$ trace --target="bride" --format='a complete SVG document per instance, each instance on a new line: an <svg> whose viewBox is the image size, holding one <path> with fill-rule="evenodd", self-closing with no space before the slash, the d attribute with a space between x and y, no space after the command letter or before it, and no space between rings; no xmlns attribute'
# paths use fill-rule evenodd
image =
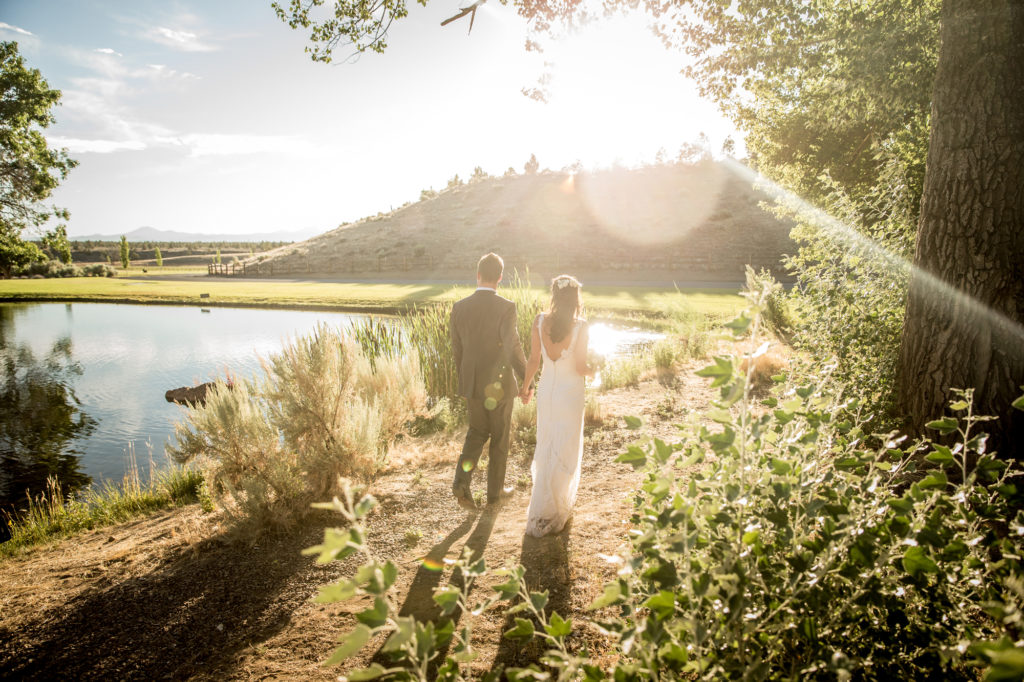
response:
<svg viewBox="0 0 1024 682"><path fill-rule="evenodd" d="M544 367L537 393L537 442L531 470L533 486L528 512L526 532L535 537L561 531L569 518L576 496L581 470L585 377L593 375L594 371L587 363L588 331L586 321L581 318L582 303L579 280L567 275L561 275L552 281L549 311L538 315L532 326L531 352L520 397L525 404L531 397L533 379L544 357Z"/></svg>

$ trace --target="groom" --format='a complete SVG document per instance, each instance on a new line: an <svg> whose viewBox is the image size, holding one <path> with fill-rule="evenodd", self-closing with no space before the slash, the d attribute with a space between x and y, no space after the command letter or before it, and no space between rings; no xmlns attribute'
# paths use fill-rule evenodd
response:
<svg viewBox="0 0 1024 682"><path fill-rule="evenodd" d="M480 259L477 270L477 290L471 295L455 303L451 312L450 331L455 362L459 375L459 393L466 398L469 427L455 473L453 493L458 503L466 509L475 509L471 491L472 472L476 469L485 443L489 440L489 460L487 474L487 503L492 506L511 493L503 488L510 438L510 424L514 399L519 392L517 378L521 381L525 374L526 361L518 333L516 307L513 302L498 295L496 290L503 273L503 261L497 254L489 253Z"/></svg>

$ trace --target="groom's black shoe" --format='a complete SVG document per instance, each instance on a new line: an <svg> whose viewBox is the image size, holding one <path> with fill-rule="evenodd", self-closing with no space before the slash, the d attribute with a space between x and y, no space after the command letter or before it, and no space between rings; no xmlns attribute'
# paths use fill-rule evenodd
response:
<svg viewBox="0 0 1024 682"><path fill-rule="evenodd" d="M475 510L478 508L472 498L469 485L457 483L453 485L453 494L458 504L462 507L468 510Z"/></svg>

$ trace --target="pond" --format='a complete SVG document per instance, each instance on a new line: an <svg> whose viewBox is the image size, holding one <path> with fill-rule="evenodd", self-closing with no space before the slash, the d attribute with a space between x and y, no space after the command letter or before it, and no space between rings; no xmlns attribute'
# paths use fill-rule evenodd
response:
<svg viewBox="0 0 1024 682"><path fill-rule="evenodd" d="M246 378L260 371L260 358L280 350L288 339L311 332L319 322L345 327L363 316L341 313L268 309L75 303L0 304L0 508L25 500L26 489L36 494L44 489L47 476L55 476L70 490L110 480L120 481L128 468L133 452L144 481L150 465L165 465L164 446L173 440L174 424L182 419L186 408L165 401L166 390L209 381L229 372ZM611 357L658 337L654 333L593 324L591 347Z"/></svg>

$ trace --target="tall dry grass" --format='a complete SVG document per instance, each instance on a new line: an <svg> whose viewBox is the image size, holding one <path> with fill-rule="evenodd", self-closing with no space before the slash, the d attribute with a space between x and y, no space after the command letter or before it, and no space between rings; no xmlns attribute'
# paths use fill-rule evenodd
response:
<svg viewBox="0 0 1024 682"><path fill-rule="evenodd" d="M292 340L283 350L265 359L262 378L235 382L233 389L220 382L208 394L206 404L190 408L185 421L176 426L176 443L170 450L178 462L205 461L211 489L223 498L226 510L240 520L254 521L259 525L280 525L308 508L310 502L335 493L339 477L365 479L382 468L390 443L424 408L425 392L416 354L407 353L371 360L350 334L321 324L311 335Z"/></svg>
<svg viewBox="0 0 1024 682"><path fill-rule="evenodd" d="M454 403L458 402L458 369L455 364L450 335L450 318L453 302L446 302L426 307L416 307L394 324L374 317L353 326L353 336L373 363L378 358L392 358L406 352L412 352L417 355L425 389L432 403L446 398ZM531 327L536 316L546 305L544 296L529 285L529 273L521 274L514 270L498 293L514 302L517 308L518 331L526 356L530 353Z"/></svg>
<svg viewBox="0 0 1024 682"><path fill-rule="evenodd" d="M0 545L0 556L13 556L27 548L85 531L127 521L164 508L196 502L203 483L203 476L195 467L185 466L154 467L151 461L150 472L145 481L139 471L133 447L130 443L128 455L129 461L125 477L118 483L107 481L97 488L90 488L77 495L65 495L55 477L48 479L46 491L38 496L27 498L25 509L13 515L5 513L11 535L10 539Z"/></svg>

